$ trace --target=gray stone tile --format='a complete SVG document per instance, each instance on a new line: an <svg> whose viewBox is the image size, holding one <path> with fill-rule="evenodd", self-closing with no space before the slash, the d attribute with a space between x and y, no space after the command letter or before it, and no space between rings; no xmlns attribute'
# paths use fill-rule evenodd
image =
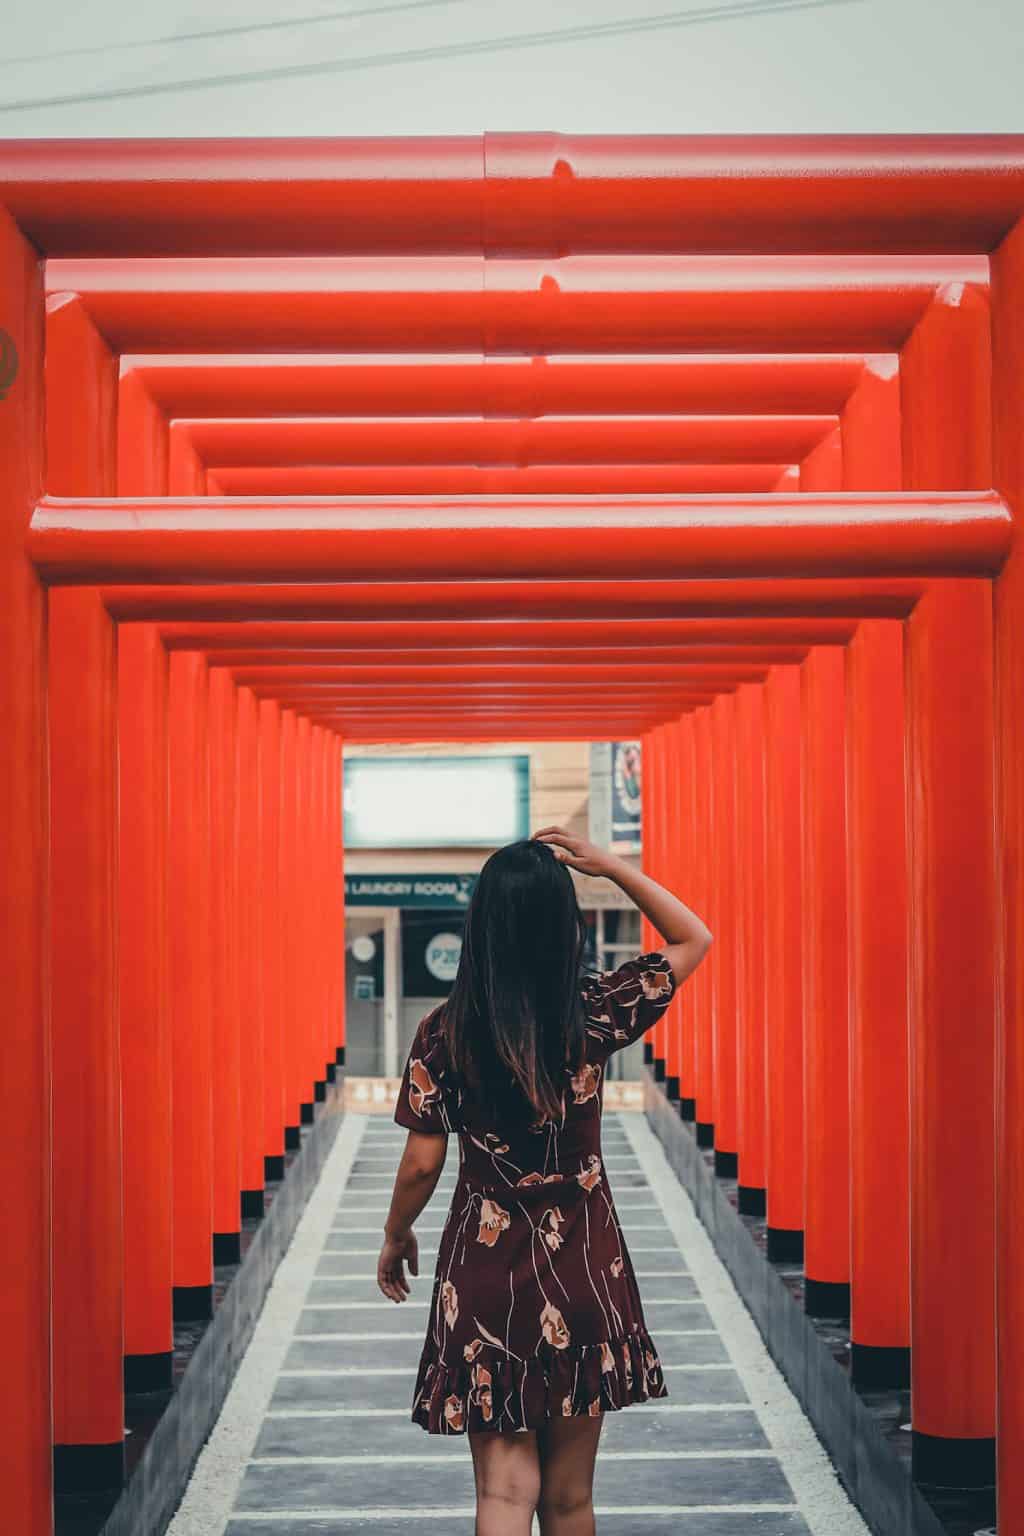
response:
<svg viewBox="0 0 1024 1536"><path fill-rule="evenodd" d="M405 1506L413 1517L417 1504L424 1501L437 1505L471 1505L474 1495L472 1467L468 1444L443 1444L445 1437L423 1435L424 1447L419 1454L431 1461L373 1461L363 1457L354 1462L337 1465L308 1464L248 1465L234 1505L237 1511L253 1510L338 1508L371 1509L382 1506Z"/></svg>
<svg viewBox="0 0 1024 1536"><path fill-rule="evenodd" d="M295 1520L269 1522L242 1517L230 1519L223 1536L357 1536L410 1536L410 1515L404 1514L398 1518L382 1520L361 1518L357 1515L342 1515L338 1517L308 1515ZM432 1531L438 1536L474 1536L474 1515L457 1516L446 1509L440 1519L423 1522L424 1532Z"/></svg>
<svg viewBox="0 0 1024 1536"><path fill-rule="evenodd" d="M752 1408L695 1413L674 1411L665 1400L606 1414L600 1443L602 1450L666 1450L740 1451L768 1449L768 1442ZM352 1415L340 1417L296 1416L268 1417L263 1423L254 1452L255 1457L357 1455L379 1452L385 1439L388 1451L404 1455L420 1453L426 1433L408 1417L385 1420Z"/></svg>
<svg viewBox="0 0 1024 1536"><path fill-rule="evenodd" d="M430 1287L424 1287L418 1294L414 1294L401 1303L391 1302L379 1294L371 1306L353 1307L350 1300L345 1306L332 1306L308 1307L303 1310L301 1331L335 1333L378 1334L396 1331L405 1331L426 1326L430 1297Z"/></svg>
<svg viewBox="0 0 1024 1536"><path fill-rule="evenodd" d="M732 1363L725 1345L717 1334L691 1333L668 1333L663 1330L660 1334L652 1334L660 1357L663 1364L689 1364L724 1365Z"/></svg>
<svg viewBox="0 0 1024 1536"><path fill-rule="evenodd" d="M598 1509L601 1536L719 1536L810 1536L809 1527L799 1513L691 1513L686 1512L627 1514L608 1513L603 1505ZM281 1524L238 1517L229 1522L224 1536L303 1536L409 1536L410 1521L407 1515L395 1519L369 1520L356 1515L306 1516ZM473 1536L474 1516L454 1514L446 1509L437 1519L428 1518L421 1507L417 1512L423 1536Z"/></svg>
<svg viewBox="0 0 1024 1536"><path fill-rule="evenodd" d="M318 1311L310 1316L310 1327L301 1329L304 1334L323 1336L295 1338L289 1347L285 1363L286 1369L342 1369L353 1365L352 1352L359 1339L339 1339L331 1337L331 1329L321 1325L331 1321L331 1314ZM718 1335L662 1333L652 1333L663 1364L727 1364L730 1359ZM401 1365L415 1354L417 1359L426 1336L425 1315L419 1345L405 1338L371 1340L377 1351L369 1363L385 1367ZM403 1332L413 1332L416 1325L402 1318ZM346 1320L343 1325L347 1331L349 1324ZM341 1331L336 1321L334 1330Z"/></svg>
<svg viewBox="0 0 1024 1536"><path fill-rule="evenodd" d="M692 1289L683 1293L680 1289L680 1281L686 1277L670 1273L664 1274L645 1274L638 1282L641 1298L644 1304L660 1301L674 1301L682 1296L688 1300L692 1299L696 1294ZM640 1262L638 1257L634 1262Z"/></svg>
<svg viewBox="0 0 1024 1536"><path fill-rule="evenodd" d="M289 1370L330 1370L351 1368L358 1363L369 1368L379 1367L384 1368L414 1366L422 1349L426 1331L425 1325L417 1342L405 1339L372 1341L376 1347L368 1359L356 1361L353 1357L353 1347L361 1344L359 1340L340 1340L328 1338L297 1339L289 1346L284 1367Z"/></svg>
<svg viewBox="0 0 1024 1536"><path fill-rule="evenodd" d="M271 1403L272 1408L299 1407L368 1408L411 1408L416 1361L411 1361L408 1374L372 1376L354 1370L351 1374L325 1375L283 1375L278 1379ZM664 1401L680 1404L739 1404L747 1402L747 1396L736 1374L732 1370L710 1371L671 1371L667 1377L668 1395Z"/></svg>
<svg viewBox="0 0 1024 1536"><path fill-rule="evenodd" d="M236 1511L371 1508L405 1504L413 1514L418 1503L462 1505L473 1500L472 1462L464 1437L423 1436L424 1444L415 1461L376 1459L371 1455L333 1464L312 1462L249 1464L238 1492ZM776 1460L769 1458L661 1456L633 1463L598 1456L593 1493L596 1505L622 1503L625 1488L643 1487L642 1502L685 1507L767 1503L793 1504L793 1494Z"/></svg>
<svg viewBox="0 0 1024 1536"><path fill-rule="evenodd" d="M636 1241L630 1240L627 1233L626 1242L635 1271L642 1275L653 1271L677 1272L686 1269L686 1262L677 1247L665 1247L652 1252L650 1244L639 1240L643 1234L638 1234Z"/></svg>

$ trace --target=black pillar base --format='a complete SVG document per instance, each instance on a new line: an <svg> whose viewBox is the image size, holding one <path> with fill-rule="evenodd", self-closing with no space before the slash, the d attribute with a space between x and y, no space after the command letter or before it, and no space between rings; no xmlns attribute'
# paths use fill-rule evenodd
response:
<svg viewBox="0 0 1024 1536"><path fill-rule="evenodd" d="M714 1155L714 1170L717 1177L733 1179L738 1178L738 1153L725 1151L716 1149Z"/></svg>
<svg viewBox="0 0 1024 1536"><path fill-rule="evenodd" d="M240 1233L214 1233L212 1243L213 1265L233 1265L241 1262L241 1254Z"/></svg>
<svg viewBox="0 0 1024 1536"><path fill-rule="evenodd" d="M694 1122L696 1117L696 1103L695 1098L681 1097L679 1101L679 1114L681 1119L688 1122Z"/></svg>
<svg viewBox="0 0 1024 1536"><path fill-rule="evenodd" d="M345 1046L340 1046L336 1048L336 1063L339 1065L344 1065L345 1061Z"/></svg>
<svg viewBox="0 0 1024 1536"><path fill-rule="evenodd" d="M300 1103L300 1125L312 1125L314 1122L314 1106L312 1101Z"/></svg>
<svg viewBox="0 0 1024 1536"><path fill-rule="evenodd" d="M284 1137L285 1151L298 1150L301 1146L301 1139L300 1126L285 1126Z"/></svg>
<svg viewBox="0 0 1024 1536"><path fill-rule="evenodd" d="M643 1043L643 1058L644 1064L649 1065L654 1061L653 1043L645 1040Z"/></svg>
<svg viewBox="0 0 1024 1536"><path fill-rule="evenodd" d="M850 1287L849 1283L823 1282L805 1277L804 1290L804 1304L806 1313L813 1317L833 1319L850 1319Z"/></svg>
<svg viewBox="0 0 1024 1536"><path fill-rule="evenodd" d="M739 1185L737 1191L737 1208L741 1215L753 1217L764 1217L766 1213L766 1189Z"/></svg>
<svg viewBox="0 0 1024 1536"><path fill-rule="evenodd" d="M925 1486L954 1489L982 1489L994 1486L996 1467L996 1443L994 1437L964 1439L932 1436L912 1431L912 1475L915 1482Z"/></svg>
<svg viewBox="0 0 1024 1536"><path fill-rule="evenodd" d="M174 1322L189 1322L210 1319L213 1314L213 1285L172 1288L172 1314Z"/></svg>
<svg viewBox="0 0 1024 1536"><path fill-rule="evenodd" d="M909 1389L911 1381L911 1352L909 1347L893 1347L865 1346L852 1341L850 1363L852 1384L860 1391L880 1391L896 1389Z"/></svg>
<svg viewBox="0 0 1024 1536"><path fill-rule="evenodd" d="M173 1356L171 1351L147 1354L125 1355L123 1363L124 1390L126 1394L150 1393L168 1390L173 1386Z"/></svg>
<svg viewBox="0 0 1024 1536"><path fill-rule="evenodd" d="M241 1191L240 1212L242 1219L261 1219L265 1212L265 1200L263 1188L256 1190L245 1190Z"/></svg>
<svg viewBox="0 0 1024 1536"><path fill-rule="evenodd" d="M123 1488L125 1478L125 1458L123 1440L115 1443L92 1445L53 1445L53 1470L54 1494L59 1497L69 1495L94 1495Z"/></svg>
<svg viewBox="0 0 1024 1536"><path fill-rule="evenodd" d="M285 1169L285 1160L283 1155L269 1155L264 1158L265 1178L267 1182L277 1182L283 1180Z"/></svg>
<svg viewBox="0 0 1024 1536"><path fill-rule="evenodd" d="M696 1139L698 1147L706 1149L714 1147L714 1124L696 1121Z"/></svg>
<svg viewBox="0 0 1024 1536"><path fill-rule="evenodd" d="M666 1094L671 1101L679 1101L679 1078L675 1075L668 1075L665 1079Z"/></svg>
<svg viewBox="0 0 1024 1536"><path fill-rule="evenodd" d="M776 1263L803 1263L804 1235L802 1230L773 1228L769 1226L766 1231L767 1245L767 1256L770 1261Z"/></svg>
<svg viewBox="0 0 1024 1536"><path fill-rule="evenodd" d="M314 1101L322 1103L326 1101L326 1079L324 1080L316 1080L314 1083Z"/></svg>
<svg viewBox="0 0 1024 1536"><path fill-rule="evenodd" d="M328 1062L325 1067L325 1075L327 1083L333 1083L337 1080L336 1073L337 1071L335 1062Z"/></svg>
<svg viewBox="0 0 1024 1536"><path fill-rule="evenodd" d="M660 1082L665 1082L665 1060L654 1056L653 1061L655 1081Z"/></svg>

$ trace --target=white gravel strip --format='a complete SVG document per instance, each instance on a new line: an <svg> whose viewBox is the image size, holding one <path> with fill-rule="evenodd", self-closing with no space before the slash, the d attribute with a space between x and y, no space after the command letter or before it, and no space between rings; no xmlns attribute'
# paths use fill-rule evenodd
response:
<svg viewBox="0 0 1024 1536"><path fill-rule="evenodd" d="M168 1536L222 1536L284 1362L333 1218L335 1207L362 1138L366 1116L346 1113L317 1185L298 1224L290 1246L279 1265L249 1345L209 1440L200 1454L181 1504L168 1529Z"/></svg>
<svg viewBox="0 0 1024 1536"><path fill-rule="evenodd" d="M770 1357L755 1324L718 1256L686 1193L669 1164L662 1147L643 1116L621 1116L621 1120L658 1199L711 1318L723 1340L768 1439L795 1494L797 1504L814 1536L870 1536L869 1528L848 1497L829 1458L793 1393Z"/></svg>

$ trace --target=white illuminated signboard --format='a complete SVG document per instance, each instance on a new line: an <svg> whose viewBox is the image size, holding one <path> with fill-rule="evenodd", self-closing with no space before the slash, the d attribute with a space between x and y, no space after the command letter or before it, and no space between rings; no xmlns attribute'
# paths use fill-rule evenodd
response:
<svg viewBox="0 0 1024 1536"><path fill-rule="evenodd" d="M347 847L497 846L529 835L529 757L519 755L446 758L350 758L344 763L344 839Z"/></svg>

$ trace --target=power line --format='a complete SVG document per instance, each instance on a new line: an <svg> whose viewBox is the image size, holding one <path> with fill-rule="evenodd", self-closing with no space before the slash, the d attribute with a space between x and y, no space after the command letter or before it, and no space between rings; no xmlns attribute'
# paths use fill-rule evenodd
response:
<svg viewBox="0 0 1024 1536"><path fill-rule="evenodd" d="M286 29L378 16L398 12L421 10L468 3L472 0L391 0L387 3L363 6L349 10L319 13L276 20L169 34L151 38L108 42L23 55L7 56L0 60L0 69L22 63L48 61L53 59L140 49Z"/></svg>
<svg viewBox="0 0 1024 1536"><path fill-rule="evenodd" d="M131 98L227 85L244 84L415 63L625 35L750 16L864 3L864 0L738 0L734 3L670 12L651 17L589 24L566 28L381 53L180 80L94 90L0 102L0 112ZM289 26L285 22L270 25Z"/></svg>

